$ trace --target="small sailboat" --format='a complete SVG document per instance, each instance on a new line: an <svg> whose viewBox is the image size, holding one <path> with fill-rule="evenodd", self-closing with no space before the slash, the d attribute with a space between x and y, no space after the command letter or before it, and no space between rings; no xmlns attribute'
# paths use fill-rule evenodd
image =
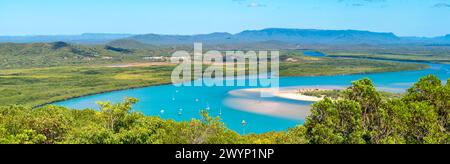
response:
<svg viewBox="0 0 450 164"><path fill-rule="evenodd" d="M183 110L184 109L180 108L178 114L180 118L183 114Z"/></svg>
<svg viewBox="0 0 450 164"><path fill-rule="evenodd" d="M243 128L243 134L246 134L246 127L247 123L244 119L241 123Z"/></svg>
<svg viewBox="0 0 450 164"><path fill-rule="evenodd" d="M210 108L209 103L206 108L207 111L210 111L211 110L211 106Z"/></svg>
<svg viewBox="0 0 450 164"><path fill-rule="evenodd" d="M241 123L244 128L247 124L247 123L244 119Z"/></svg>
<svg viewBox="0 0 450 164"><path fill-rule="evenodd" d="M445 69L446 73L449 74L450 74L450 70L449 69Z"/></svg>

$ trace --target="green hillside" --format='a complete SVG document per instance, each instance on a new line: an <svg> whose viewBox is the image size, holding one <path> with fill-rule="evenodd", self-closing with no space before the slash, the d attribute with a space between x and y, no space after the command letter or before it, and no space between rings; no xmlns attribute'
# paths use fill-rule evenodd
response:
<svg viewBox="0 0 450 164"><path fill-rule="evenodd" d="M22 44L18 44L10 43L0 44L0 69L29 68L44 67L67 66L94 65L121 63L136 61L141 61L142 57L151 56L166 56L170 55L172 51L169 49L162 48L146 49L128 49L102 45L92 46L79 45L62 42L56 42L54 43L44 43Z"/></svg>

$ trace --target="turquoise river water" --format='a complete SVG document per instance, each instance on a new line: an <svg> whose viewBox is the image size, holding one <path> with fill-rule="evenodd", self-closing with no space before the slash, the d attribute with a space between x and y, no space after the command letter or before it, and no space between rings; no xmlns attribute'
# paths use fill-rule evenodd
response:
<svg viewBox="0 0 450 164"><path fill-rule="evenodd" d="M164 85L162 86L157 86L111 92L77 98L55 103L55 104L75 109L85 109L87 108L98 109L96 102L101 101L109 101L115 103L121 102L126 97L133 97L137 98L141 101L133 107L134 110L142 112L146 115L151 116L159 116L165 119L172 119L178 121L186 121L195 118L200 118L199 111L208 109L211 116L220 116L225 125L241 134L254 133L260 133L285 130L296 125L303 124L304 120L310 109L311 102L284 99L275 97L271 98L262 98L257 94L248 93L243 90L251 87L176 87L172 85ZM427 63L431 68L424 70L381 73L353 75L319 76L313 77L286 77L280 78L280 86L284 88L295 87L317 87L342 88L350 86L352 81L358 80L367 77L373 80L378 89L393 92L403 92L410 87L422 77L432 74L438 76L444 81L450 77L450 65ZM256 110L267 111L274 113L281 112L288 113L289 117L281 115L267 114L267 112L259 112ZM319 57L324 55L314 52L305 52L306 55ZM247 123L246 126L242 126L243 119Z"/></svg>

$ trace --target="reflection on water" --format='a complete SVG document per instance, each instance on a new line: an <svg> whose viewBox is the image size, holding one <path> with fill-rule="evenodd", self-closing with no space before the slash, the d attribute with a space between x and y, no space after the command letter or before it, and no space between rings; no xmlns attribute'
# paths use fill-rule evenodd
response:
<svg viewBox="0 0 450 164"><path fill-rule="evenodd" d="M249 112L257 114L261 114L276 117L295 120L301 121L309 115L311 107L310 105L303 105L291 103L282 102L278 101L259 100L255 99L237 98L226 98L224 101L226 106L239 110L246 112Z"/></svg>
<svg viewBox="0 0 450 164"><path fill-rule="evenodd" d="M261 97L260 91L264 89L240 89L230 91L224 100L224 104L228 107L246 112L265 115L269 116L301 121L305 119L310 113L311 106L312 102L302 101L297 101L285 99L277 97Z"/></svg>

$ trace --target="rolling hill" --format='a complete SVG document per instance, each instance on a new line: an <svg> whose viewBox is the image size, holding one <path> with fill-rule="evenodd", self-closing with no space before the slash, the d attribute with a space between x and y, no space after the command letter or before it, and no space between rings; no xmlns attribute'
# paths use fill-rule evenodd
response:
<svg viewBox="0 0 450 164"><path fill-rule="evenodd" d="M89 33L84 33L86 34L76 35L57 35L27 36L0 36L0 43L38 43L43 42L47 43L54 42L66 42L82 44L104 44L114 40L125 38L132 36L133 35L127 34L109 34Z"/></svg>

